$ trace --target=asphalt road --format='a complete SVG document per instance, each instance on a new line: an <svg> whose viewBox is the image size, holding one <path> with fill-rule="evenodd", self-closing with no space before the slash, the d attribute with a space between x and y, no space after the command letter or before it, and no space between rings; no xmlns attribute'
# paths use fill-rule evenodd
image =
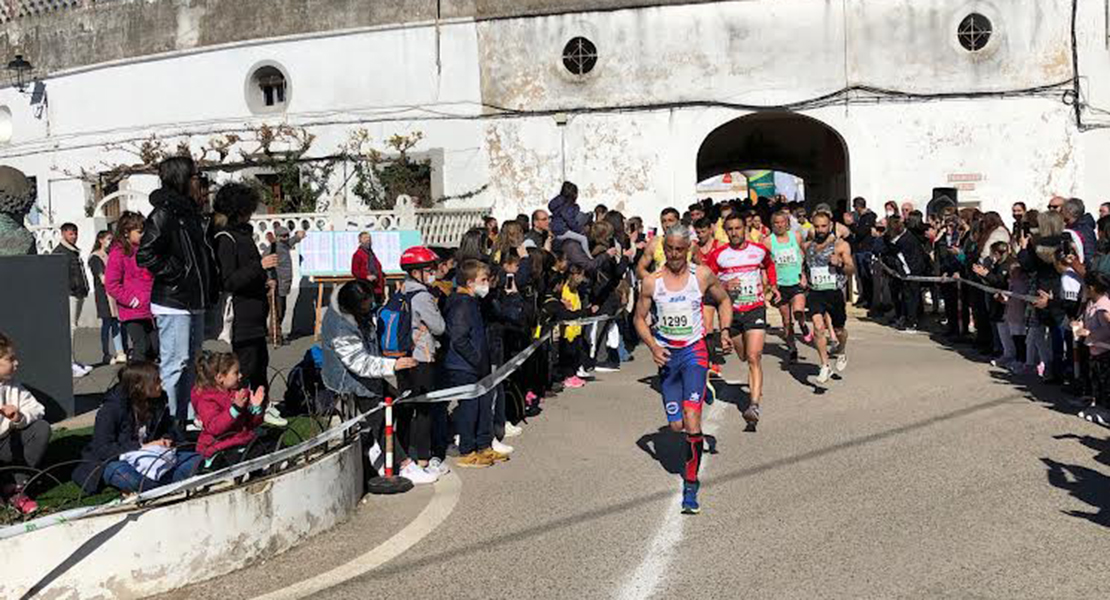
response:
<svg viewBox="0 0 1110 600"><path fill-rule="evenodd" d="M815 350L803 348L801 365L785 371L777 335L770 335L763 420L757 432L746 432L738 410L747 402L743 387L733 385L704 415L717 446L702 470L702 515L682 516L678 509L680 448L675 437L659 431L665 420L659 398L649 384L654 368L643 351L619 373L548 401L544 414L527 425L523 436L509 440L518 449L510 462L486 470L457 470L452 480L396 498L369 498L353 521L288 553L241 572L173 594L169 598L247 598L285 589L404 536L412 547L361 575L328 578L314 599L398 598L1096 598L1110 591L1110 448L1107 431L1052 406L1052 390L1010 381L988 365L970 361L923 335L908 335L853 319L849 370L824 388L813 385ZM430 501L450 492L452 509L441 523L413 537L412 530ZM728 379L740 379L741 364L733 357L724 371Z"/></svg>

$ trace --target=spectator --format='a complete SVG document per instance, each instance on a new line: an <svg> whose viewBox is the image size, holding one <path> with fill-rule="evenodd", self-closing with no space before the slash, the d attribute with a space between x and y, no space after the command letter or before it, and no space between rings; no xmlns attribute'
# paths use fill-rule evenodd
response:
<svg viewBox="0 0 1110 600"><path fill-rule="evenodd" d="M278 260L275 272L277 282L275 304L277 311L276 319L279 327L283 327L287 310L287 301L291 291L293 280L293 264L291 250L306 237L305 231L299 231L292 236L288 228L279 225L274 229L275 239L268 250L268 254L275 254ZM283 329L277 332L284 343Z"/></svg>
<svg viewBox="0 0 1110 600"><path fill-rule="evenodd" d="M1061 211L1065 224L1066 230L1072 238L1073 243L1076 250L1076 254L1080 259L1083 266L1088 265L1094 256L1096 248L1096 225L1093 217L1086 213L1083 201L1077 198L1072 198L1065 201Z"/></svg>
<svg viewBox="0 0 1110 600"><path fill-rule="evenodd" d="M541 208L532 213L531 220L531 228L526 235L526 241L530 241L535 248L542 248L550 250L550 243L552 236L550 229L550 214Z"/></svg>
<svg viewBox="0 0 1110 600"><path fill-rule="evenodd" d="M597 204L592 212L592 217L590 222L598 222L604 219L607 214L609 210L606 205L602 204Z"/></svg>
<svg viewBox="0 0 1110 600"><path fill-rule="evenodd" d="M352 274L355 279L367 281L371 283L374 293L375 301L380 304L384 298L385 292L385 276L381 265L372 248L372 237L369 232L364 231L359 234L358 240L359 246L352 257Z"/></svg>
<svg viewBox="0 0 1110 600"><path fill-rule="evenodd" d="M470 259L461 263L458 276L461 286L448 298L444 314L447 324L447 351L444 362L446 387L474 384L491 372L489 349L480 303L490 292L489 266L476 260ZM461 467L487 467L498 461L507 460L508 456L492 450L492 427L493 409L491 397L487 394L476 399L460 401L454 413L455 429L459 437L458 447L461 458L457 464Z"/></svg>
<svg viewBox="0 0 1110 600"><path fill-rule="evenodd" d="M900 216L898 210L898 206L896 202L892 201L887 201L884 205L885 216L888 218L894 216Z"/></svg>
<svg viewBox="0 0 1110 600"><path fill-rule="evenodd" d="M387 392L384 378L394 376L398 372L415 367L418 363L412 357L386 358L381 355L375 320L375 295L372 285L363 279L345 283L332 298L330 306L324 317L321 330L323 361L322 379L327 388L338 395L351 397L357 410L362 413L372 410L381 404ZM384 461L383 450L385 446L384 411L378 410L367 418L367 436L364 440L372 470L379 472ZM405 448L395 445L394 452L401 475L416 484L431 484L438 479L438 474L421 468L408 458Z"/></svg>
<svg viewBox="0 0 1110 600"><path fill-rule="evenodd" d="M483 221L483 222L487 237L491 243L497 238L499 231L498 222L496 218L492 216L486 216Z"/></svg>
<svg viewBox="0 0 1110 600"><path fill-rule="evenodd" d="M887 221L888 244L885 254L890 267L903 276L921 276L926 274L927 264L925 253L918 238L907 230L900 217L889 217ZM903 331L914 334L917 330L921 296L921 285L917 282L894 279L892 287L896 310L896 326Z"/></svg>
<svg viewBox="0 0 1110 600"><path fill-rule="evenodd" d="M1024 226L1024 219L1027 208L1024 202L1019 201L1014 203L1012 206L1013 227L1012 236L1015 251L1020 248L1022 242L1028 234Z"/></svg>
<svg viewBox="0 0 1110 600"><path fill-rule="evenodd" d="M183 421L192 421L190 397L193 382L195 361L204 338L204 312L216 302L219 290L215 261L201 210L206 198L206 191L192 159L188 157L172 157L162 162L158 169L162 187L151 194L150 199L153 209L146 221L137 255L137 264L151 273L154 278L151 293L151 311L158 327L161 379L168 395L169 415ZM190 423L189 429L199 429Z"/></svg>
<svg viewBox="0 0 1110 600"><path fill-rule="evenodd" d="M916 210L914 204L910 201L905 201L901 206L901 216L904 222L909 217L910 213Z"/></svg>
<svg viewBox="0 0 1110 600"><path fill-rule="evenodd" d="M1055 367L1062 363L1062 355L1058 360L1053 350L1063 351L1059 348L1053 348L1052 332L1064 318L1061 284L1061 275L1056 268L1056 250L1065 242L1063 220L1058 212L1048 211L1037 214L1037 227L1033 231L1029 246L1019 254L1018 260L1029 275L1031 295L1040 297L1038 301L1032 303L1033 311L1027 329L1027 349L1026 366L1037 370L1038 374L1050 381L1062 381L1063 374L1056 371ZM1034 212L1029 210L1027 218Z"/></svg>
<svg viewBox="0 0 1110 600"><path fill-rule="evenodd" d="M281 439L281 430L271 430L272 434L259 436L258 429L263 425L266 406L266 386L257 386L253 392L249 388L243 389L239 359L232 353L205 351L197 361L197 381L192 393L193 408L204 425L197 442L197 450L204 458L206 468L221 468L259 457L274 450Z"/></svg>
<svg viewBox="0 0 1110 600"><path fill-rule="evenodd" d="M0 500L26 516L38 509L37 503L27 495L25 487L34 471L40 467L47 448L51 433L50 425L44 420L45 408L25 388L15 381L19 363L14 342L0 332Z"/></svg>
<svg viewBox="0 0 1110 600"><path fill-rule="evenodd" d="M870 300L873 295L873 281L870 267L872 258L870 247L873 231L877 221L877 215L867 207L866 199L862 197L856 197L853 201L854 212L850 229L851 235L849 239L860 283L860 293L855 306L866 309L870 307Z"/></svg>
<svg viewBox="0 0 1110 600"><path fill-rule="evenodd" d="M158 355L158 339L154 329L155 325L150 303L153 277L149 271L138 266L136 259L136 251L139 246L144 230L144 219L139 213L127 211L120 216L107 263L105 275L105 290L115 300L122 324L130 343L129 360L154 361Z"/></svg>
<svg viewBox="0 0 1110 600"><path fill-rule="evenodd" d="M1099 218L1110 216L1110 202L1100 204L1099 211Z"/></svg>
<svg viewBox="0 0 1110 600"><path fill-rule="evenodd" d="M577 203L578 197L578 189L576 185L568 181L563 183L559 194L549 202L548 207L551 217L551 231L555 236L556 242L571 240L578 242L587 256L590 250L585 231L585 226L589 216L580 211Z"/></svg>
<svg viewBox="0 0 1110 600"><path fill-rule="evenodd" d="M544 302L544 311L555 321L568 321L585 317L597 311L595 306L592 310L585 309L578 291L585 281L585 271L578 265L569 265L565 278L558 282ZM556 375L566 388L580 388L586 385L585 380L578 376L587 355L582 335L583 326L575 324L565 324L559 337L559 361Z"/></svg>
<svg viewBox="0 0 1110 600"><path fill-rule="evenodd" d="M96 417L92 439L82 452L82 463L73 471L73 480L88 494L96 493L104 483L127 493L143 492L191 477L202 463L200 454L177 448L186 441L177 422L168 411L166 395L161 384L158 368L150 362L130 362L120 371L118 384L108 391ZM145 455L143 462L136 462L136 455Z"/></svg>
<svg viewBox="0 0 1110 600"><path fill-rule="evenodd" d="M1094 400L1094 407L1089 406L1079 415L1105 426L1110 424L1110 295L1110 276L1100 271L1090 271L1086 278L1089 301L1085 309L1082 327L1079 332L1079 336L1085 339L1085 344L1090 348L1091 362L1091 377Z"/></svg>
<svg viewBox="0 0 1110 600"><path fill-rule="evenodd" d="M89 269L93 275L94 293L98 317L101 322L101 336L102 364L116 364L126 362L125 345L123 338L116 304L108 295L105 287L107 258L107 252L113 241L112 234L106 230L98 232L92 253L88 261Z"/></svg>
<svg viewBox="0 0 1110 600"><path fill-rule="evenodd" d="M53 254L60 254L68 257L68 281L71 337L76 329L85 300L89 293L89 286L80 252L76 246L78 238L78 228L75 224L66 222L60 228L61 238L53 250ZM91 372L92 368L77 361L76 356L76 338L72 337L72 351L73 360L72 373L75 378L81 378Z"/></svg>
<svg viewBox="0 0 1110 600"><path fill-rule="evenodd" d="M461 240L455 256L456 263L460 264L467 260L477 260L488 264L490 260L490 254L494 243L488 237L484 229L475 227L467 231L463 236ZM455 282L460 284L464 282L459 281Z"/></svg>
<svg viewBox="0 0 1110 600"><path fill-rule="evenodd" d="M279 258L274 254L260 255L249 220L257 208L260 200L258 193L253 187L239 183L228 183L220 189L215 199L216 225L221 229L214 237L223 290L230 292L233 311L231 345L248 388L255 389L268 384L269 355L267 341L270 308L268 295L270 288L276 287L277 282L268 278L267 270L276 268ZM269 405L265 415L266 422L279 427L287 425L275 406Z"/></svg>
<svg viewBox="0 0 1110 600"><path fill-rule="evenodd" d="M966 257L962 250L962 237L963 231L959 217L955 215L946 216L934 246L934 253L939 275L950 278L957 277L961 274ZM954 340L967 333L967 323L961 319L960 304L960 286L957 282L942 283L940 289L945 307L946 335Z"/></svg>
<svg viewBox="0 0 1110 600"><path fill-rule="evenodd" d="M416 362L414 367L396 372L399 392L417 396L435 391L435 363L438 343L436 338L445 334L446 324L430 288L436 283L438 256L428 248L415 247L405 250L400 259L401 267L405 274L401 292L406 295L411 306L412 324L412 357ZM447 416L447 405L443 403L420 403L399 407L398 437L402 447L416 457L419 466L434 474L443 475L450 471L445 462L449 435Z"/></svg>

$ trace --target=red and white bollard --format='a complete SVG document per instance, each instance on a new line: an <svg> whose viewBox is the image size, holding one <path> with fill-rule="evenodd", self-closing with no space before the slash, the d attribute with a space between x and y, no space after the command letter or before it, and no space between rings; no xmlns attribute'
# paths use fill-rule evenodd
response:
<svg viewBox="0 0 1110 600"><path fill-rule="evenodd" d="M385 423L384 427L385 431L385 459L384 476L387 478L393 477L393 397L385 397Z"/></svg>
<svg viewBox="0 0 1110 600"><path fill-rule="evenodd" d="M373 494L393 494L402 493L412 489L413 483L406 478L395 476L393 465L394 432L393 411L393 397L385 397L384 418L385 456L384 475L380 477L372 477L367 482L367 491Z"/></svg>

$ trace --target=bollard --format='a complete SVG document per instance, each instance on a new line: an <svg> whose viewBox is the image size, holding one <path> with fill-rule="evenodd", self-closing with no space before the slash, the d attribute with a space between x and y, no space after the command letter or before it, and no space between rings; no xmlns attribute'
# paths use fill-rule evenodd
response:
<svg viewBox="0 0 1110 600"><path fill-rule="evenodd" d="M393 462L393 397L385 397L384 402L384 418L385 456L384 475L380 477L372 477L367 482L367 491L372 494L394 494L407 492L412 489L413 484L410 480L394 475Z"/></svg>
<svg viewBox="0 0 1110 600"><path fill-rule="evenodd" d="M385 397L385 423L384 427L385 431L385 477L389 478L393 476L393 409L393 397Z"/></svg>

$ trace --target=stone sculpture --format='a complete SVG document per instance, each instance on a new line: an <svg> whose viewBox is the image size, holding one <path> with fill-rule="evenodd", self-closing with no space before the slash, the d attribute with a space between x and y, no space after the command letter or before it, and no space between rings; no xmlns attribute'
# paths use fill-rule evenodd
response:
<svg viewBox="0 0 1110 600"><path fill-rule="evenodd" d="M0 256L7 256L36 254L35 236L23 225L25 217L35 202L36 191L22 172L12 167L0 166Z"/></svg>

